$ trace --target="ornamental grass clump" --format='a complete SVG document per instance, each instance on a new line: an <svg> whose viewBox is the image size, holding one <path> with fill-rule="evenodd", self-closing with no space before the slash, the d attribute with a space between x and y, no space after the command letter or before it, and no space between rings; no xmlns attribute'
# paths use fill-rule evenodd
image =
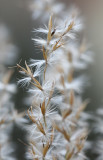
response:
<svg viewBox="0 0 103 160"><path fill-rule="evenodd" d="M53 21L56 17L51 14L47 27L43 28L36 29L35 32L44 34L46 38L34 38L35 43L39 46L43 56L43 60L37 60L31 59L29 65L25 60L25 67L22 67L19 63L17 66L23 76L23 78L19 80L19 84L25 87L27 87L32 97L32 103L30 107L27 112L28 117L32 123L28 128L28 138L29 144L28 146L27 159L40 160L82 160L86 159L85 153L85 149L89 145L85 145L88 134L88 124L86 120L89 116L84 111L89 101L89 100L82 101L81 94L86 83L84 76L77 76L77 71L86 68L91 61L91 57L87 49L85 41L80 44L75 37L78 32L80 32L82 25L78 23L79 21L76 15L70 16L65 20L60 19L56 19L55 26Z"/></svg>

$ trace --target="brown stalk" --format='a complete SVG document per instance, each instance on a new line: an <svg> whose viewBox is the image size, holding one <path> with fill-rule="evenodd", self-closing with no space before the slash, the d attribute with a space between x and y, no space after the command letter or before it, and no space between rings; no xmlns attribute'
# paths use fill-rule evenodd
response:
<svg viewBox="0 0 103 160"><path fill-rule="evenodd" d="M39 124L37 124L38 129L45 135L46 135L46 134L43 127L42 123L39 121Z"/></svg>
<svg viewBox="0 0 103 160"><path fill-rule="evenodd" d="M85 109L89 102L89 100L88 99L84 101L79 108L76 114L76 115L77 120L80 116L81 112Z"/></svg>
<svg viewBox="0 0 103 160"><path fill-rule="evenodd" d="M69 101L69 103L72 107L74 103L74 91L72 89L70 92Z"/></svg>
<svg viewBox="0 0 103 160"><path fill-rule="evenodd" d="M68 81L70 84L73 80L73 77L74 69L72 68L69 73L68 76Z"/></svg>
<svg viewBox="0 0 103 160"><path fill-rule="evenodd" d="M50 144L52 144L54 137L54 128L52 128L50 140Z"/></svg>
<svg viewBox="0 0 103 160"><path fill-rule="evenodd" d="M32 84L36 87L42 91L43 91L43 87L42 89L41 85L36 84L32 82L30 83Z"/></svg>
<svg viewBox="0 0 103 160"><path fill-rule="evenodd" d="M67 151L66 156L66 160L70 160L74 153L74 149L73 148L71 152Z"/></svg>
<svg viewBox="0 0 103 160"><path fill-rule="evenodd" d="M40 106L43 117L45 125L46 126L47 126L45 118L46 109L45 104L45 99L41 106L41 108Z"/></svg>
<svg viewBox="0 0 103 160"><path fill-rule="evenodd" d="M5 120L3 119L1 119L0 124L1 125L5 123Z"/></svg>
<svg viewBox="0 0 103 160"><path fill-rule="evenodd" d="M33 77L33 74L31 70L27 64L25 60L26 69L20 66L18 63L17 66L18 67L23 71L32 79L32 81L34 81L35 83L31 82L36 87L43 91L42 87L38 81ZM35 84L35 83L37 83Z"/></svg>
<svg viewBox="0 0 103 160"><path fill-rule="evenodd" d="M12 75L14 72L14 70L9 70L5 75L3 79L3 83L6 84L8 84Z"/></svg>
<svg viewBox="0 0 103 160"><path fill-rule="evenodd" d="M44 46L42 46L43 55L44 59L46 62L47 64L47 56Z"/></svg>
<svg viewBox="0 0 103 160"><path fill-rule="evenodd" d="M63 120L67 118L72 112L72 109L67 109L69 110L66 110L62 116L63 116Z"/></svg>
<svg viewBox="0 0 103 160"><path fill-rule="evenodd" d="M70 135L68 135L68 134L64 129L63 127L62 133L67 141L70 141Z"/></svg>
<svg viewBox="0 0 103 160"><path fill-rule="evenodd" d="M46 135L45 131L44 130L42 123L38 120L38 122L37 121L35 118L32 111L32 107L31 107L31 113L32 115L29 114L29 110L27 111L28 115L32 122L35 123L37 125L37 127L44 135ZM38 123L39 122L39 123Z"/></svg>
<svg viewBox="0 0 103 160"><path fill-rule="evenodd" d="M51 15L49 21L48 25L49 31L47 37L47 43L48 45L51 40L52 36L51 37L52 24L52 17Z"/></svg>
<svg viewBox="0 0 103 160"><path fill-rule="evenodd" d="M48 143L44 146L43 151L43 157L45 157L48 150L49 150L50 146L49 142L46 142Z"/></svg>

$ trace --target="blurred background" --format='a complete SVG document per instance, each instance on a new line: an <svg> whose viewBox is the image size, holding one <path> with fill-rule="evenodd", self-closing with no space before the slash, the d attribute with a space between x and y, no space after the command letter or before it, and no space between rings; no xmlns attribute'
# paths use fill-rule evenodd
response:
<svg viewBox="0 0 103 160"><path fill-rule="evenodd" d="M83 94L83 99L88 98L90 98L90 103L87 108L88 112L92 112L98 107L103 106L103 52L103 0L85 0L87 1L79 0L63 0L63 3L67 3L68 7L73 4L77 6L80 10L81 14L84 18L85 33L84 34L91 46L91 49L94 53L94 63L90 66L88 68L86 72L89 78L90 85L85 90ZM33 32L34 28L40 27L40 23L38 23L38 20L33 20L32 17L32 13L29 8L29 4L30 0L0 0L0 24L4 24L9 30L9 32L11 36L13 44L17 47L17 53L18 51L17 57L13 63L11 64L6 64L6 68L17 64L22 58L21 65L23 65L25 60L27 61L31 58L38 59L40 56L35 49L34 43L31 39L35 36ZM24 140L25 138L24 134L25 134L24 130L20 128L18 129L15 125L13 132L13 137L15 141L15 143L18 143L18 147L20 144L20 147L17 148L18 152L18 159L21 160L25 159L24 156L24 144L21 144L18 140L18 138ZM25 89L23 89L18 86L18 91L14 97L13 96L15 103L15 107L19 109L17 110L22 110L23 108L27 109L27 106L24 105L23 98L25 95ZM12 81L15 82L18 80L19 76L17 69L16 68ZM61 0L56 0L59 1Z"/></svg>

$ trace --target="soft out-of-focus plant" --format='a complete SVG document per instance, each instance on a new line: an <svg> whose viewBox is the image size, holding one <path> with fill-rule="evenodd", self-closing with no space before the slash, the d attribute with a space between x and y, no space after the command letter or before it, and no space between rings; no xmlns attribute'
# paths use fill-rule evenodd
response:
<svg viewBox="0 0 103 160"><path fill-rule="evenodd" d="M16 46L13 44L12 43L11 37L10 36L10 32L7 27L3 24L0 24L0 58L1 56L0 61L0 66L1 64L6 65L10 65L15 64L15 60L17 59L17 54L18 50Z"/></svg>
<svg viewBox="0 0 103 160"><path fill-rule="evenodd" d="M48 8L51 14L48 24L45 28L40 28L35 30L36 33L43 33L45 38L35 38L34 40L37 45L41 47L41 51L43 56L43 60L35 60L31 59L29 65L25 62L26 69L18 64L17 64L23 77L18 83L25 87L26 86L31 94L33 100L31 106L27 112L29 117L33 124L28 127L29 137L28 135L29 145L27 155L27 159L44 160L82 160L86 159L85 152L85 148L91 147L85 142L88 134L88 124L86 121L89 117L89 115L83 111L87 105L89 101L88 100L82 101L81 94L86 84L85 76L76 76L75 73L83 69L87 68L88 64L92 62L91 53L88 49L84 40L82 43L76 38L77 33L81 31L82 26L78 17L77 12L71 12L72 14L68 15L68 12L59 13L58 8L57 9L58 13L53 12L53 8L55 5L55 1L45 1L41 0L39 1L34 1L35 15L38 16L42 14L42 18L46 19L44 18ZM39 4L43 8L39 10Z"/></svg>
<svg viewBox="0 0 103 160"><path fill-rule="evenodd" d="M91 149L93 155L95 155L95 159L98 160L102 160L103 158L103 108L101 107L99 107L94 114L92 125L92 134L94 135L95 141L93 138L92 143L92 145L91 145L93 149Z"/></svg>
<svg viewBox="0 0 103 160"><path fill-rule="evenodd" d="M3 25L0 25L0 160L13 160L17 158L11 154L15 151L15 146L12 140L11 134L12 132L13 124L15 123L18 125L22 125L22 123L26 122L26 119L23 118L24 114L25 113L18 113L14 106L14 102L12 100L13 95L17 92L17 89L16 84L9 83L13 73L13 70L7 68L7 65L14 64L11 62L14 62L16 57L17 57L17 48L11 43L10 39L10 35L7 28Z"/></svg>
<svg viewBox="0 0 103 160"><path fill-rule="evenodd" d="M30 4L29 7L32 12L32 15L33 19L36 19L41 17L41 20L46 20L48 19L50 14L52 13L56 15L57 17L58 15L62 10L63 12L64 7L65 7L63 3L60 3L58 0L57 2L54 0L32 0L31 2L30 0ZM42 15L43 13L43 17Z"/></svg>

